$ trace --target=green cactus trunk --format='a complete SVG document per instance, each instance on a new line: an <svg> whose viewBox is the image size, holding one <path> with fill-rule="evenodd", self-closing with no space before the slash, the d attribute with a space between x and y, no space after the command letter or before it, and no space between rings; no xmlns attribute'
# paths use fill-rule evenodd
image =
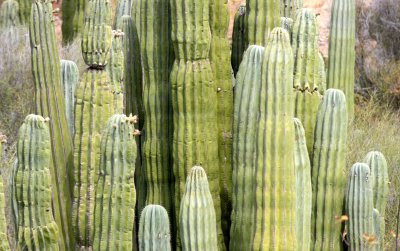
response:
<svg viewBox="0 0 400 251"><path fill-rule="evenodd" d="M283 28L289 33L291 41L292 41L293 24L293 19L286 17L281 17L281 22L280 27Z"/></svg>
<svg viewBox="0 0 400 251"><path fill-rule="evenodd" d="M281 9L280 9L282 18L283 17L286 17L294 19L296 15L296 13L299 9L303 8L303 0L281 0Z"/></svg>
<svg viewBox="0 0 400 251"><path fill-rule="evenodd" d="M355 47L355 23L356 7L355 0L334 0L332 8L331 27L329 39L329 50L327 78L327 88L334 88L342 90L346 96L349 121L351 123L354 112L354 87Z"/></svg>
<svg viewBox="0 0 400 251"><path fill-rule="evenodd" d="M61 9L62 11L62 20L63 18L62 27L62 34L63 44L67 44L71 42L81 33L84 26L84 22L85 10L87 4L90 0L63 0Z"/></svg>
<svg viewBox="0 0 400 251"><path fill-rule="evenodd" d="M239 68L240 64L242 61L243 55L246 50L247 42L246 43L245 25L246 5L242 4L239 8L235 16L234 20L232 36L232 42L231 63L233 71L235 78Z"/></svg>
<svg viewBox="0 0 400 251"><path fill-rule="evenodd" d="M359 250L374 250L372 244L367 241L368 237L374 235L373 214L373 195L371 185L371 177L368 165L361 163L355 163L350 172L347 192L346 197L346 213L349 219L347 223L347 234L350 250L354 251Z"/></svg>
<svg viewBox="0 0 400 251"><path fill-rule="evenodd" d="M126 15L129 16L131 16L132 4L132 0L117 0L116 10L115 11L114 22L113 26L115 30L120 30L122 27L122 17Z"/></svg>
<svg viewBox="0 0 400 251"><path fill-rule="evenodd" d="M18 205L18 229L17 236L19 250L59 250L58 244L59 238L58 227L52 215L52 186L50 170L51 164L51 141L50 132L46 121L43 117L36 115L28 115L25 120L19 131L17 154L18 163L14 172L15 197Z"/></svg>
<svg viewBox="0 0 400 251"><path fill-rule="evenodd" d="M60 246L62 250L73 250L74 244L71 216L71 197L73 184L72 141L68 126L65 110L66 110L61 79L60 61L59 59L54 24L52 18L52 3L48 0L41 2L37 1L32 4L32 9L30 25L30 35L32 59L32 68L35 87L36 113L46 117L50 117L49 127L50 127L53 163L51 169L55 218L60 232Z"/></svg>
<svg viewBox="0 0 400 251"><path fill-rule="evenodd" d="M180 224L182 244L182 251L201 251L205 250L210 251L215 251L219 250L218 245L216 223L216 215L213 202L213 199L210 192L207 176L203 168L199 166L194 166L186 180L185 191L182 197L179 220Z"/></svg>
<svg viewBox="0 0 400 251"><path fill-rule="evenodd" d="M309 251L311 238L310 232L311 228L312 193L311 180L311 165L306 143L305 131L300 120L296 118L294 119L295 131L295 151L294 160L296 176L296 234L298 246L296 250L303 251Z"/></svg>
<svg viewBox="0 0 400 251"><path fill-rule="evenodd" d="M62 81L61 82L63 87L65 100L66 111L66 115L69 129L71 135L74 135L75 131L74 104L75 106L75 92L76 88L79 83L79 71L77 66L74 61L64 60L60 60L61 72L61 77Z"/></svg>
<svg viewBox="0 0 400 251"><path fill-rule="evenodd" d="M30 19L31 12L32 0L17 0L19 7L19 19L22 24L28 24Z"/></svg>
<svg viewBox="0 0 400 251"><path fill-rule="evenodd" d="M318 53L319 57L319 91L321 95L324 95L325 92L327 87L326 81L326 75L325 62L321 52Z"/></svg>
<svg viewBox="0 0 400 251"><path fill-rule="evenodd" d="M246 18L245 22L246 26L245 30L246 38L247 45L257 45L266 46L268 41L269 34L273 28L279 26L280 22L280 0L246 0Z"/></svg>
<svg viewBox="0 0 400 251"><path fill-rule="evenodd" d="M6 216L5 205L5 200L3 182L2 172L1 171L3 168L2 164L3 162L2 155L3 157L3 151L2 144L6 142L6 140L5 136L0 133L0 251L10 251L11 249L9 245L7 237L8 236L6 220L5 214Z"/></svg>
<svg viewBox="0 0 400 251"><path fill-rule="evenodd" d="M254 187L256 176L255 177L256 168L254 168L255 149L255 144L257 135L258 121L260 102L261 80L261 69L264 51L264 47L252 45L247 50L244 55L242 63L237 74L234 97L233 145L233 156L232 160L233 168L233 208L231 217L232 221L230 236L230 251L236 251L251 250L254 236L255 204L256 197Z"/></svg>
<svg viewBox="0 0 400 251"><path fill-rule="evenodd" d="M116 95L123 92L122 91L124 84L124 78L125 70L124 66L125 58L123 51L123 36L124 36L122 31L113 31L113 36L111 48L109 56L109 62L106 66L106 69L109 75L111 84L113 87ZM123 100L115 97L114 107L119 107L123 106ZM120 111L116 111L116 113L120 113ZM117 103L121 102L121 104Z"/></svg>
<svg viewBox="0 0 400 251"><path fill-rule="evenodd" d="M123 115L114 115L108 120L107 125L102 135L98 181L96 189L94 223L94 238L93 251L108 250L118 251L127 250L132 250L133 238L133 230L135 214L136 194L134 181L134 177L137 147L136 142L134 137L135 133L133 124L136 120L136 118Z"/></svg>
<svg viewBox="0 0 400 251"><path fill-rule="evenodd" d="M20 24L19 16L18 15L19 11L19 7L18 3L14 0L6 0L1 4L0 11L0 27L1 29L5 29L17 26Z"/></svg>
<svg viewBox="0 0 400 251"><path fill-rule="evenodd" d="M346 189L345 166L346 146L348 119L346 105L346 100L343 92L335 89L329 89L325 94L323 101L318 110L313 151L312 168L312 179L313 203L311 227L311 250L341 250L342 246L341 225L334 218L342 215L345 187Z"/></svg>
<svg viewBox="0 0 400 251"><path fill-rule="evenodd" d="M256 193L255 234L252 247L257 250L296 250L297 246L295 226L296 220L296 181L294 161L294 126L293 121L294 105L292 88L293 84L293 54L290 44L290 39L287 31L282 28L275 28L271 33L265 50L262 69L262 79L260 95L260 111L256 144L256 154L255 161L256 175L255 189Z"/></svg>
<svg viewBox="0 0 400 251"><path fill-rule="evenodd" d="M373 232L376 238L376 242L378 243L375 243L376 250L383 250L384 241L385 227L385 223L384 219L380 214L378 210L374 208L373 211ZM382 231L383 229L383 233Z"/></svg>
<svg viewBox="0 0 400 251"><path fill-rule="evenodd" d="M147 205L143 210L140 217L139 238L139 251L171 251L171 245L170 224L168 216L166 209L161 206L157 205Z"/></svg>

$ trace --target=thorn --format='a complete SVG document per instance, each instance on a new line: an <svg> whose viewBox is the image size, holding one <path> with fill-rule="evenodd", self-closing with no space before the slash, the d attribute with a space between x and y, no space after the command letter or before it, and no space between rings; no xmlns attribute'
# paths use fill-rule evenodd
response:
<svg viewBox="0 0 400 251"><path fill-rule="evenodd" d="M140 136L141 134L141 132L140 131L136 129L133 133L133 136Z"/></svg>
<svg viewBox="0 0 400 251"><path fill-rule="evenodd" d="M131 113L128 118L127 116L127 121L133 124L134 124L138 123L139 117L137 115L133 116L132 115Z"/></svg>
<svg viewBox="0 0 400 251"><path fill-rule="evenodd" d="M217 89L217 92L221 92L222 90L219 86Z"/></svg>
<svg viewBox="0 0 400 251"><path fill-rule="evenodd" d="M343 222L348 221L348 219L349 219L347 215L344 215L340 216L335 216L335 218L338 222L342 223Z"/></svg>
<svg viewBox="0 0 400 251"><path fill-rule="evenodd" d="M49 122L50 120L49 116L48 118L47 116L44 120L45 122Z"/></svg>

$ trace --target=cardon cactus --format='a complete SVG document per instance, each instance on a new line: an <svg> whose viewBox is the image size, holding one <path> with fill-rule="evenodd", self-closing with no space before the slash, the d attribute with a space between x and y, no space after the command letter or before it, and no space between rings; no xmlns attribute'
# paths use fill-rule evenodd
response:
<svg viewBox="0 0 400 251"><path fill-rule="evenodd" d="M321 52L318 53L319 57L319 91L322 96L326 90L326 75L325 62Z"/></svg>
<svg viewBox="0 0 400 251"><path fill-rule="evenodd" d="M31 10L32 2L31 0L17 0L19 7L19 18L20 22L24 24L28 24L30 19Z"/></svg>
<svg viewBox="0 0 400 251"><path fill-rule="evenodd" d="M75 129L74 107L75 103L75 92L76 88L79 83L79 71L77 66L75 62L67 60L60 60L61 72L61 77L62 81L61 82L63 87L65 100L66 114L69 129L71 135L74 135Z"/></svg>
<svg viewBox="0 0 400 251"><path fill-rule="evenodd" d="M7 0L2 3L2 4L0 8L0 28L5 29L7 28L14 27L20 24L19 16L18 15L19 11L19 7L18 3L14 0Z"/></svg>
<svg viewBox="0 0 400 251"><path fill-rule="evenodd" d="M367 241L369 236L374 235L373 216L373 195L371 185L371 177L368 165L361 163L357 163L352 166L349 177L348 186L346 197L346 213L349 219L347 223L347 238L349 242L350 250L371 250L373 244Z"/></svg>
<svg viewBox="0 0 400 251"><path fill-rule="evenodd" d="M234 20L232 38L232 42L231 63L232 67L235 77L239 69L240 64L242 61L243 55L246 50L247 42L246 43L245 30L245 21L246 9L246 5L244 2L239 8L235 16Z"/></svg>
<svg viewBox="0 0 400 251"><path fill-rule="evenodd" d="M43 117L36 115L28 115L25 120L19 131L17 151L17 169L13 171L14 175L14 196L17 202L18 210L18 226L17 239L19 250L58 250L59 232L58 227L52 215L52 186L50 170L51 164L51 139L49 129L46 121Z"/></svg>
<svg viewBox="0 0 400 251"><path fill-rule="evenodd" d="M117 30L122 28L122 17L126 15L131 17L132 3L133 0L118 0L116 4L116 7L114 19L113 28Z"/></svg>
<svg viewBox="0 0 400 251"><path fill-rule="evenodd" d="M92 226L94 231L94 235L93 250L97 251L104 250L132 250L133 236L132 232L134 223L135 214L136 194L134 180L135 165L137 148L136 147L134 123L137 121L136 117L127 117L124 115L113 115L108 121L105 129L102 135L98 181L96 189L94 221Z"/></svg>
<svg viewBox="0 0 400 251"><path fill-rule="evenodd" d="M292 35L293 23L293 19L291 18L285 17L281 17L281 23L280 27L285 29L289 34L292 41Z"/></svg>
<svg viewBox="0 0 400 251"><path fill-rule="evenodd" d="M171 246L170 241L171 237L170 232L170 224L168 216L166 209L159 205L147 205L143 210L140 217L139 232L139 251L171 251Z"/></svg>
<svg viewBox="0 0 400 251"><path fill-rule="evenodd" d="M257 45L266 46L268 41L269 34L273 28L279 26L281 14L280 13L281 6L280 0L246 0L246 20L245 22L246 26L245 30L247 42L248 45Z"/></svg>
<svg viewBox="0 0 400 251"><path fill-rule="evenodd" d="M30 34L32 61L32 69L35 88L35 99L36 103L35 112L45 117L50 117L49 126L51 135L52 153L52 158L53 162L51 168L53 195L53 207L57 224L60 232L60 249L73 250L74 244L71 215L71 196L73 184L72 151L72 139L69 130L65 110L66 110L61 79L60 60L58 54L54 24L52 17L52 5L50 0L37 1L32 4L32 10L30 24L29 28Z"/></svg>
<svg viewBox="0 0 400 251"><path fill-rule="evenodd" d="M123 51L123 37L124 35L122 31L118 30L114 30L113 33L112 44L109 56L109 61L106 67L108 73L110 78L111 84L113 86L115 93L121 93L124 85L124 78L125 70L124 66L125 58ZM115 100L118 101L118 99Z"/></svg>
<svg viewBox="0 0 400 251"><path fill-rule="evenodd" d="M3 187L3 181L2 174L1 170L3 169L2 162L3 151L2 144L6 142L6 137L0 133L0 250L3 251L7 251L11 250L11 249L8 242L7 237L8 236L7 229L5 213L5 199Z"/></svg>
<svg viewBox="0 0 400 251"><path fill-rule="evenodd" d="M303 6L303 0L281 0L281 7L280 12L281 10L281 16L291 18L295 18L297 10L301 9Z"/></svg>
<svg viewBox="0 0 400 251"><path fill-rule="evenodd" d="M355 47L355 18L356 12L355 10L356 6L355 0L333 0L329 41L329 49L327 77L327 88L334 88L342 90L346 96L347 103L348 115L351 121L353 117L354 109L354 87Z"/></svg>
<svg viewBox="0 0 400 251"><path fill-rule="evenodd" d="M82 33L81 32L83 28L84 24L85 9L87 4L88 0L66 0L62 2L62 20L63 18L62 27L62 35L63 43L67 44L68 43L73 41L75 37ZM23 1L29 1L25 0Z"/></svg>
<svg viewBox="0 0 400 251"><path fill-rule="evenodd" d="M186 180L185 191L181 203L179 219L181 232L182 248L183 251L201 251L205 250L210 251L218 251L216 223L216 216L214 208L213 199L210 192L207 176L203 168L199 166L194 166Z"/></svg>
<svg viewBox="0 0 400 251"><path fill-rule="evenodd" d="M233 155L232 159L233 171L233 179L232 184L233 190L233 195L232 200L233 204L231 220L232 220L230 236L230 250L235 251L250 250L252 247L252 243L254 235L255 205L255 196L254 185L256 176L256 169L254 166L254 160L256 148L255 143L257 135L258 121L260 102L261 80L261 68L263 60L264 47L253 45L247 49L244 55L242 63L239 68L236 79L234 98L233 146Z"/></svg>
<svg viewBox="0 0 400 251"><path fill-rule="evenodd" d="M295 131L295 142L294 159L296 178L296 233L298 246L297 250L309 251L311 238L310 234L311 226L312 195L311 180L311 167L309 155L307 149L305 133L304 129L300 120L296 118L294 119Z"/></svg>
<svg viewBox="0 0 400 251"><path fill-rule="evenodd" d="M111 22L112 24L111 2L107 0L88 0L87 6L85 12L85 17L81 43L83 58L87 65L93 68L104 68L107 63L111 46L112 32Z"/></svg>
<svg viewBox="0 0 400 251"><path fill-rule="evenodd" d="M270 34L264 54L262 69L262 79L260 95L260 112L258 122L258 131L256 141L255 174L256 178L255 187L256 200L255 207L255 233L253 243L254 249L261 250L272 248L276 250L296 250L297 246L295 226L296 222L296 181L294 159L294 139L295 141L293 118L294 104L292 87L293 83L293 53L291 48L289 34L282 28L275 28Z"/></svg>
<svg viewBox="0 0 400 251"><path fill-rule="evenodd" d="M342 214L343 204L346 185L346 179L344 174L345 166L345 159L348 119L346 105L346 100L343 92L335 89L329 89L325 95L323 101L318 110L313 151L312 165L312 169L311 173L312 177L313 205L312 210L311 233L311 250L340 250L342 244L341 229L341 224L334 218L340 218Z"/></svg>
<svg viewBox="0 0 400 251"><path fill-rule="evenodd" d="M373 211L373 232L375 237L375 241L376 249L378 250L382 250L384 238L385 222L383 218L380 214L378 210L374 208ZM383 229L383 233L382 231Z"/></svg>

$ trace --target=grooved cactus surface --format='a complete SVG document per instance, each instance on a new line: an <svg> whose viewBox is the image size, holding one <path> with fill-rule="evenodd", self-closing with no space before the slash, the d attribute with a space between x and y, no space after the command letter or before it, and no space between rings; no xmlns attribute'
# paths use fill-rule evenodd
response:
<svg viewBox="0 0 400 251"><path fill-rule="evenodd" d="M35 87L36 113L50 118L49 125L51 135L52 155L53 162L51 166L54 211L57 224L59 228L60 236L60 247L64 250L72 250L74 245L71 217L71 196L73 184L72 151L72 138L69 131L65 110L66 110L61 80L60 60L58 54L54 25L52 18L52 5L50 0L36 1L32 4L32 10L29 29L30 33L32 69Z"/></svg>
<svg viewBox="0 0 400 251"><path fill-rule="evenodd" d="M108 73L110 78L111 83L116 93L121 93L124 86L124 78L125 70L124 66L125 58L123 51L123 36L124 36L123 32L118 30L119 31L113 31L112 46L110 52L109 58L109 62L106 67Z"/></svg>
<svg viewBox="0 0 400 251"><path fill-rule="evenodd" d="M203 168L199 166L192 167L192 169L187 179L184 192L181 203L179 220L181 232L182 248L183 251L203 251L201 250L214 251L219 250L217 242L216 217L213 201L210 191L206 173Z"/></svg>
<svg viewBox="0 0 400 251"><path fill-rule="evenodd" d="M29 23L31 10L32 2L31 0L17 0L19 7L19 18L21 22L21 23L25 24Z"/></svg>
<svg viewBox="0 0 400 251"><path fill-rule="evenodd" d="M3 150L2 146L6 141L5 136L0 133L0 250L3 251L7 251L11 250L8 242L7 235L8 237L7 228L5 215L5 199L3 187L3 179L1 170L3 169L3 165L2 167L3 161L2 157L3 155Z"/></svg>
<svg viewBox="0 0 400 251"><path fill-rule="evenodd" d="M385 223L384 219L380 214L378 210L374 208L373 211L373 232L376 238L376 242L375 246L377 250L382 250L383 245L384 241L384 237ZM383 233L382 231L383 229Z"/></svg>
<svg viewBox="0 0 400 251"><path fill-rule="evenodd" d="M140 217L139 236L139 251L171 251L171 243L170 224L168 216L166 209L159 205L147 205L143 210Z"/></svg>
<svg viewBox="0 0 400 251"><path fill-rule="evenodd" d="M74 107L75 103L75 93L76 87L79 83L79 71L77 66L74 61L64 60L60 60L61 72L61 77L62 81L61 81L63 88L64 92L66 111L66 115L69 129L71 135L74 135L75 129Z"/></svg>
<svg viewBox="0 0 400 251"><path fill-rule="evenodd" d="M331 20L331 26L329 40L329 51L327 77L327 88L334 88L342 90L346 96L348 113L350 121L352 120L354 111L354 82L355 52L355 25L356 5L355 0L335 0L333 2Z"/></svg>
<svg viewBox="0 0 400 251"><path fill-rule="evenodd" d="M281 10L281 16L291 18L295 18L297 10L301 9L303 6L303 0L281 0L281 7L280 12Z"/></svg>
<svg viewBox="0 0 400 251"><path fill-rule="evenodd" d="M289 34L292 41L293 20L292 18L285 17L281 17L281 23L280 27L285 29Z"/></svg>
<svg viewBox="0 0 400 251"><path fill-rule="evenodd" d="M343 92L335 89L329 89L325 94L323 101L318 110L312 159L312 180L313 202L311 229L311 250L340 250L342 245L341 228L341 224L337 223L334 217L340 217L342 213L346 184L345 172L345 157L348 119L346 105L346 100Z"/></svg>
<svg viewBox="0 0 400 251"><path fill-rule="evenodd" d="M122 28L122 18L124 15L131 16L132 5L132 1L134 0L118 0L116 6L113 28L117 30Z"/></svg>
<svg viewBox="0 0 400 251"><path fill-rule="evenodd" d="M62 27L62 39L65 44L73 41L74 38L78 36L81 32L84 26L85 8L89 0L64 0L61 7L62 13L62 20L63 18ZM25 0L23 1L29 1Z"/></svg>
<svg viewBox="0 0 400 251"><path fill-rule="evenodd" d="M298 246L297 250L310 251L310 242L311 238L310 234L311 226L312 194L311 181L311 167L309 155L307 149L305 133L304 129L300 120L296 118L294 119L295 131L295 140L294 159L296 178L296 234Z"/></svg>
<svg viewBox="0 0 400 251"><path fill-rule="evenodd" d="M19 11L19 7L18 3L14 0L6 0L1 4L0 11L0 28L6 29L7 28L14 27L20 24L20 19L18 15Z"/></svg>
<svg viewBox="0 0 400 251"><path fill-rule="evenodd" d="M14 172L15 196L18 207L18 229L17 236L18 246L20 250L59 250L58 245L59 238L58 227L52 215L52 186L50 170L51 164L51 141L50 132L47 123L43 117L36 115L28 115L25 120L19 131L17 154L18 163Z"/></svg>
<svg viewBox="0 0 400 251"><path fill-rule="evenodd" d="M234 105L233 140L233 156L232 160L233 168L233 202L230 246L230 250L235 251L250 250L252 247L252 243L254 235L255 207L255 201L256 197L254 187L256 176L256 169L254 166L254 160L256 148L255 144L257 137L258 120L260 103L261 79L261 68L263 60L264 47L252 45L247 50L244 55L242 63L239 68L236 78Z"/></svg>
<svg viewBox="0 0 400 251"><path fill-rule="evenodd" d="M326 75L325 62L321 52L318 53L319 57L319 90L320 94L322 94L323 95L326 90L327 86L326 81Z"/></svg>
<svg viewBox="0 0 400 251"><path fill-rule="evenodd" d="M115 92L113 92L113 86L110 84L107 72L103 70L88 69L84 74L81 82L76 91L75 119L74 158L74 176L75 184L74 191L73 220L75 236L77 243L80 247L91 247L93 243L94 225L93 218L95 202L95 186L98 179L100 159L100 152L101 134L107 124L108 119L117 111L122 112L122 101L115 107ZM122 100L122 95L120 92L118 100Z"/></svg>
<svg viewBox="0 0 400 251"><path fill-rule="evenodd" d="M366 236L374 235L373 212L373 195L371 185L371 181L370 168L365 163L357 163L352 166L350 173L346 198L346 213L349 218L347 225L347 238L349 241L350 250L372 250L372 243L365 240Z"/></svg>
<svg viewBox="0 0 400 251"><path fill-rule="evenodd" d="M118 251L127 250L132 250L133 236L133 229L135 214L136 194L134 180L135 165L137 148L134 136L134 128L133 123L136 119L132 117L127 117L124 115L113 115L108 121L106 126L102 135L98 181L96 189L94 223L94 237L93 250L97 251L104 250L114 250Z"/></svg>
<svg viewBox="0 0 400 251"><path fill-rule="evenodd" d="M294 161L294 129L293 118L294 108L292 87L293 83L293 53L291 49L289 34L282 28L275 28L271 33L264 54L262 69L262 79L260 95L260 113L258 121L258 130L256 142L256 155L255 159L256 177L255 189L256 193L255 234L252 247L257 250L296 250L297 246L295 226L296 220L296 181Z"/></svg>
<svg viewBox="0 0 400 251"><path fill-rule="evenodd" d="M234 20L232 38L232 42L231 63L232 67L235 77L239 69L240 64L242 61L243 55L246 50L247 42L246 43L245 25L246 5L242 4L239 8L235 16Z"/></svg>

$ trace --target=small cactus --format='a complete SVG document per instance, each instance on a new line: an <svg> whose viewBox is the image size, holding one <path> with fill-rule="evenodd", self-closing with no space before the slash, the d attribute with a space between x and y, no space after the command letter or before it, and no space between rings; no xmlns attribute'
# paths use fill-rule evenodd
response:
<svg viewBox="0 0 400 251"><path fill-rule="evenodd" d="M17 26L20 24L20 20L18 15L19 11L19 3L14 0L6 0L1 4L0 11L0 28L5 29Z"/></svg>
<svg viewBox="0 0 400 251"><path fill-rule="evenodd" d="M61 77L62 81L61 82L63 87L65 100L66 113L69 130L71 135L74 135L75 129L74 104L75 106L75 92L76 88L79 83L79 71L77 66L74 61L65 60L61 60L60 64L61 68Z"/></svg>

